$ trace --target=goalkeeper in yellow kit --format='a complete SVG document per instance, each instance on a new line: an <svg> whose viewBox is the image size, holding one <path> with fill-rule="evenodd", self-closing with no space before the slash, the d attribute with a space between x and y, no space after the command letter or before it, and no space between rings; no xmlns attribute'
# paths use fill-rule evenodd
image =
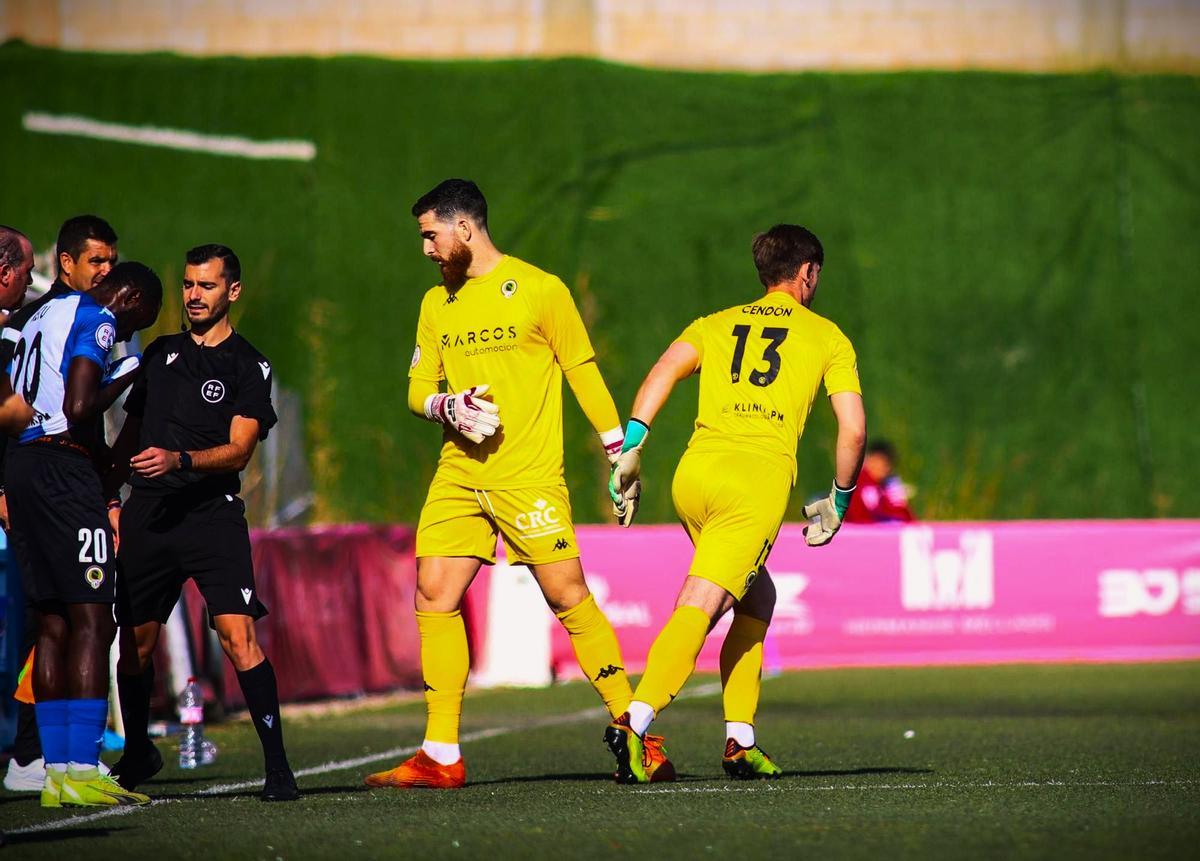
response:
<svg viewBox="0 0 1200 861"><path fill-rule="evenodd" d="M650 780L643 763L647 727L687 682L707 634L718 619L732 607L735 615L720 654L727 741L722 765L731 778L776 777L782 772L756 744L753 724L759 696L763 643L775 604L775 591L765 564L777 536L796 475L795 447L823 380L838 424L835 479L830 497L805 507L807 544L826 545L838 530L862 462L866 423L854 349L836 325L810 311L824 258L820 240L802 226L779 225L754 239L753 256L766 295L698 320L688 327L660 358L637 393L622 449L609 483L615 510L624 526L632 522L640 492L640 454L651 423L678 381L700 372L699 408L694 432L674 476L672 494L676 510L696 549L673 613L652 646L629 711L608 725L604 739L617 761L616 779L627 784Z"/></svg>
<svg viewBox="0 0 1200 861"><path fill-rule="evenodd" d="M617 409L597 367L589 337L570 294L561 279L497 250L488 233L486 200L474 182L450 178L420 198L413 207L425 252L440 268L444 280L422 298L407 404L415 414L444 425L441 457L420 517L416 536L417 576L416 606L428 718L424 742L416 755L393 769L366 777L368 786L459 788L465 783L465 767L458 744L463 693L469 670L468 642L460 608L463 597L482 564L494 564L497 533L504 538L509 561L529 566L548 604L567 631L580 665L615 719L630 707L631 690L615 633L585 584L563 475L562 384L564 377L613 461L624 441ZM639 751L641 768L655 780L673 779L674 773L657 737L648 736Z"/></svg>

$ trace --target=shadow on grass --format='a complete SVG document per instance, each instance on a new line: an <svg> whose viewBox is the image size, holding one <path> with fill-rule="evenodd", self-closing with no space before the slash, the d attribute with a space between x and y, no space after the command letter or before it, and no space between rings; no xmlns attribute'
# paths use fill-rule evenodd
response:
<svg viewBox="0 0 1200 861"><path fill-rule="evenodd" d="M9 847L24 844L41 844L52 843L77 838L90 838L107 837L115 832L119 833L128 829L118 828L89 827L91 828L66 828L28 833L6 833L5 838Z"/></svg>
<svg viewBox="0 0 1200 861"><path fill-rule="evenodd" d="M563 781L613 782L612 774L599 772L591 773L561 773L507 777L490 780L469 782L466 788L486 786ZM789 778L840 777L876 775L901 774L931 774L934 770L925 768L894 767L880 766L833 770L784 771L782 777ZM726 775L678 773L677 782L685 783L700 782L728 782Z"/></svg>

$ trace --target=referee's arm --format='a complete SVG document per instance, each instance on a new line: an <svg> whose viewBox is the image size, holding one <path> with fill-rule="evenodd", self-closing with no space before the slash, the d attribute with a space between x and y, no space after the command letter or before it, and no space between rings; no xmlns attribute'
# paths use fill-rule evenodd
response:
<svg viewBox="0 0 1200 861"><path fill-rule="evenodd" d="M135 455L129 462L133 470L142 478L156 478L183 468L185 456L190 459L189 472L216 473L241 472L249 462L258 442L260 424L257 419L241 416L233 416L230 428L230 442L210 448L183 452L150 447Z"/></svg>

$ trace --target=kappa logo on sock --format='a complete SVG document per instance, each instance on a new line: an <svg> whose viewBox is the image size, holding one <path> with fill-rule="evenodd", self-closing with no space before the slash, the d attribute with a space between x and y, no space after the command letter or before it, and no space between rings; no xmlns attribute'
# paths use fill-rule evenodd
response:
<svg viewBox="0 0 1200 861"><path fill-rule="evenodd" d="M275 719L273 715L267 715L262 718L263 723L269 728L273 728L273 726Z"/></svg>
<svg viewBox="0 0 1200 861"><path fill-rule="evenodd" d="M253 592L253 590L248 588L244 588L240 590L245 603L249 605Z"/></svg>
<svg viewBox="0 0 1200 861"><path fill-rule="evenodd" d="M601 668L593 681L597 681L608 678L615 675L624 670L624 668L622 667L610 664L611 665Z"/></svg>
<svg viewBox="0 0 1200 861"><path fill-rule="evenodd" d="M435 688L428 684L428 682L423 682L424 687L424 691L428 692L433 691L431 692L436 692Z"/></svg>

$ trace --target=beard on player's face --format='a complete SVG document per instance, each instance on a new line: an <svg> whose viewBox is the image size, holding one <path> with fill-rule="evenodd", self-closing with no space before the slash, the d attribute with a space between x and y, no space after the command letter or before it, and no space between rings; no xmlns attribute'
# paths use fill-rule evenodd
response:
<svg viewBox="0 0 1200 861"><path fill-rule="evenodd" d="M467 272L473 260L472 252L468 245L455 237L455 244L446 256L437 260L445 286L455 290L467 280Z"/></svg>

